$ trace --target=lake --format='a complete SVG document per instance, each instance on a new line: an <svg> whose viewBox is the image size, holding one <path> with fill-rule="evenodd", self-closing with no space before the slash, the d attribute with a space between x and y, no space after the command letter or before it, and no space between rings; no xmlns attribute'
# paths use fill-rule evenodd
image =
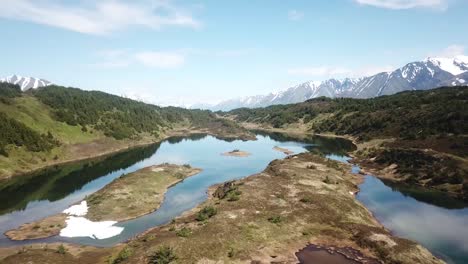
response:
<svg viewBox="0 0 468 264"><path fill-rule="evenodd" d="M157 144L120 153L104 158L51 168L45 171L17 178L0 184L0 233L0 246L20 245L39 242L68 242L99 246L110 246L127 240L152 227L168 223L174 218L195 207L207 199L206 189L211 185L248 176L262 171L272 160L286 157L283 153L273 150L275 146L286 148L297 153L308 151L319 152L332 159L347 162L347 152L354 150L355 146L349 141L345 139L310 136L300 139L277 133L264 133L257 130L257 141L228 141L201 134L184 137L174 137ZM139 169L164 162L179 164L185 164L204 169L201 173L185 180L169 189L159 210L143 217L116 224L124 229L120 235L106 239L74 238L55 237L30 241L10 241L3 233L24 223L40 219L60 212L100 189L124 173L130 173ZM411 190L406 187L394 186L390 187L372 176L367 176L358 195L358 199L369 208L384 225L400 236L416 240L430 249L437 255L455 263L462 263L468 256L466 227L468 211L464 205L437 194ZM238 149L252 153L249 157L232 157L219 155L234 149ZM424 225L420 222L427 217ZM353 171L359 170L355 166Z"/></svg>

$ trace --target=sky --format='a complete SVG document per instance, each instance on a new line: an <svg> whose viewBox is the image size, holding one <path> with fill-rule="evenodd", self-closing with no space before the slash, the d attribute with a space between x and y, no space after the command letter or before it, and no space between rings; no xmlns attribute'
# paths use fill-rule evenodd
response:
<svg viewBox="0 0 468 264"><path fill-rule="evenodd" d="M15 74L46 79L60 85L76 87L88 90L99 90L162 105L188 105L196 103L214 103L231 98L268 93L281 90L306 81L332 78L358 77L398 68L409 62L421 60L429 56L453 56L467 53L468 45L468 0L332 0L322 1L300 0L186 0L100 0L0 0L0 78Z"/></svg>

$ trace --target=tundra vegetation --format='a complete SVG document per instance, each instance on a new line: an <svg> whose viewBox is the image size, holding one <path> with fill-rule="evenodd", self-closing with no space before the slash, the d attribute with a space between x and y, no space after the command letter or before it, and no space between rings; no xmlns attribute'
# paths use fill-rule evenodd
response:
<svg viewBox="0 0 468 264"><path fill-rule="evenodd" d="M423 91L406 91L394 95L365 99L337 98L333 99L324 97L312 99L302 103L287 105L277 105L264 108L250 109L244 108L218 113L226 118L243 123L245 127L291 132L333 134L353 138L360 148L353 153L356 162L379 177L383 177L406 183L440 190L458 199L468 201L468 121L467 101L468 97L468 86L464 87L446 87Z"/></svg>

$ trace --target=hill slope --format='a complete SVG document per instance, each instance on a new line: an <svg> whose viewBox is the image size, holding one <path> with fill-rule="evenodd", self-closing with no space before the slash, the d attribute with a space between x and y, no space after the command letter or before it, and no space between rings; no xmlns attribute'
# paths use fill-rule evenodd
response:
<svg viewBox="0 0 468 264"><path fill-rule="evenodd" d="M361 165L380 176L442 190L468 201L468 122L467 102L468 98L468 87L447 87L433 90L404 92L393 95L369 99L354 99L346 98L332 99L323 97L309 100L303 103L287 105L280 105L254 109L243 108L220 114L243 123L247 126L268 129L278 129L297 132L330 133L356 138L360 150L354 153Z"/></svg>
<svg viewBox="0 0 468 264"><path fill-rule="evenodd" d="M50 165L78 159L88 158L116 151L137 145L148 144L158 141L175 133L189 133L196 131L209 133L230 138L252 139L252 135L231 121L220 119L209 111L193 110L171 107L163 108L96 91L85 91L74 88L67 88L53 85L23 92L19 86L7 83L0 83L0 127L2 134L0 141L0 179L6 177Z"/></svg>

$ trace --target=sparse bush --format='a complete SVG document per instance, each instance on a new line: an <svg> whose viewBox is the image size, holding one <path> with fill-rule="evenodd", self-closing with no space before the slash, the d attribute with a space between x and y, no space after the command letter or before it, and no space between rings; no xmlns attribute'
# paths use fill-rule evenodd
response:
<svg viewBox="0 0 468 264"><path fill-rule="evenodd" d="M174 251L171 247L167 246L163 246L161 247L151 254L150 254L148 263L151 264L168 264L173 262L178 259L176 255L175 255Z"/></svg>
<svg viewBox="0 0 468 264"><path fill-rule="evenodd" d="M176 230L176 235L180 237L187 237L191 235L192 234L192 230L191 229L187 227L184 227L182 228L177 231Z"/></svg>
<svg viewBox="0 0 468 264"><path fill-rule="evenodd" d="M60 254L66 254L67 250L62 243L61 245L59 245L56 252Z"/></svg>
<svg viewBox="0 0 468 264"><path fill-rule="evenodd" d="M238 201L240 199L240 195L242 192L238 190L235 190L228 192L227 196L226 196L228 201L232 202L233 201Z"/></svg>
<svg viewBox="0 0 468 264"><path fill-rule="evenodd" d="M278 224L284 221L283 217L279 216L275 216L268 218L268 221L275 224Z"/></svg>
<svg viewBox="0 0 468 264"><path fill-rule="evenodd" d="M133 255L133 251L130 247L126 246L118 253L118 254L116 258L110 263L115 264L116 264L120 263L124 261Z"/></svg>
<svg viewBox="0 0 468 264"><path fill-rule="evenodd" d="M217 210L215 207L211 206L207 206L197 213L196 220L199 221L204 221L212 217L217 214Z"/></svg>

